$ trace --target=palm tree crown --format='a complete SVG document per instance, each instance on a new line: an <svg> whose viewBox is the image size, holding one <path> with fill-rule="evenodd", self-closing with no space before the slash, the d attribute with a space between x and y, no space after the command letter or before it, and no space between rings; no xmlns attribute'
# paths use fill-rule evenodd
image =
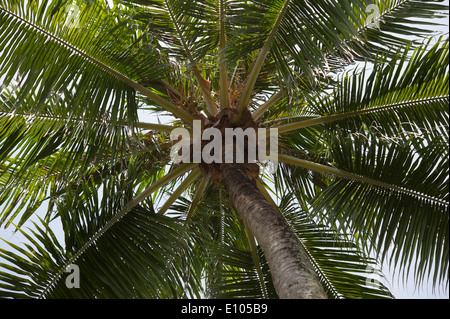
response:
<svg viewBox="0 0 450 319"><path fill-rule="evenodd" d="M0 296L19 298L275 298L279 297L392 298L391 292L380 282L371 280L370 274L382 277L378 263L389 262L405 274L412 273L418 285L430 277L435 286L448 286L448 200L448 100L448 38L435 36L431 30L436 18L448 16L448 6L439 1L399 0L308 1L302 0L129 0L107 1L73 0L0 1L0 223L23 234L28 243L0 249ZM200 121L203 133L208 128L278 128L278 146L276 174L267 173L267 161L239 163L173 162L174 128L194 129L194 120ZM80 289L68 288L68 266L81 268ZM62 230L62 239L55 234L56 226ZM22 227L33 218L32 228Z"/></svg>

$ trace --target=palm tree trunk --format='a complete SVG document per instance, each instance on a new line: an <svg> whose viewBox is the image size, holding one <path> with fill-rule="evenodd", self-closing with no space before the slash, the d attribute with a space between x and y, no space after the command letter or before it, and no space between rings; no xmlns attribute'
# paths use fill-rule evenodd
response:
<svg viewBox="0 0 450 319"><path fill-rule="evenodd" d="M277 210L267 201L248 177L243 164L222 164L223 181L237 212L247 226L251 230L262 249L268 262L275 288L279 297L301 299L307 298L316 299L323 299L327 297L306 252L298 238Z"/></svg>

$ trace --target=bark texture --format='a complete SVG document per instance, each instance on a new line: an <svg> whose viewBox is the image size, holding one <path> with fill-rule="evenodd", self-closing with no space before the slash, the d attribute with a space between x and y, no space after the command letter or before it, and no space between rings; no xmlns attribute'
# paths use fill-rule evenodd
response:
<svg viewBox="0 0 450 319"><path fill-rule="evenodd" d="M239 215L252 232L262 249L268 262L275 288L279 297L285 299L325 299L327 296L317 276L306 252L295 234L284 219L264 197L248 177L243 164L222 164L223 182Z"/></svg>

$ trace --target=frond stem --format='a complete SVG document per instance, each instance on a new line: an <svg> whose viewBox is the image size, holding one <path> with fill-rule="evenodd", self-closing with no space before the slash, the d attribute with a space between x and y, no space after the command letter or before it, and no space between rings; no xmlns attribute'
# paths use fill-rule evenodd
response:
<svg viewBox="0 0 450 319"><path fill-rule="evenodd" d="M450 205L447 201L431 196L403 187L387 183L370 178L351 173L337 168L301 159L288 155L282 154L278 154L278 161L289 164L297 166L323 174L330 174L346 179L384 188L393 191L411 196L417 197L427 201L430 201L439 205L447 207Z"/></svg>
<svg viewBox="0 0 450 319"><path fill-rule="evenodd" d="M335 121L362 115L379 112L392 109L396 109L404 107L411 107L420 104L430 103L437 102L445 102L449 100L449 95L412 100L396 103L355 111L348 112L325 116L317 117L309 119L291 123L276 126L280 134L286 133L302 128L328 123Z"/></svg>

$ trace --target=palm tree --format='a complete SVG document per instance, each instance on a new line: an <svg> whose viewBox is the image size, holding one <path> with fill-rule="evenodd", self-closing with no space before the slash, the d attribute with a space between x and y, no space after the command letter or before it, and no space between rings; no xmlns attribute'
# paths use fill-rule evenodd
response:
<svg viewBox="0 0 450 319"><path fill-rule="evenodd" d="M168 0L74 1L54 0L0 1L0 222L26 237L24 245L10 244L0 251L0 296L19 298L261 298L392 298L390 291L372 275L382 276L380 262L397 266L406 276L411 272L418 285L430 277L435 286L448 285L448 38L432 36L433 18L448 16L448 7L444 3L413 0L358 0L348 1L261 0L249 1L221 0ZM174 163L170 133L180 126L192 132L194 120L200 120L203 128L278 128L278 171L273 175L264 170L269 163ZM79 270L79 288L73 288L72 264Z"/></svg>

